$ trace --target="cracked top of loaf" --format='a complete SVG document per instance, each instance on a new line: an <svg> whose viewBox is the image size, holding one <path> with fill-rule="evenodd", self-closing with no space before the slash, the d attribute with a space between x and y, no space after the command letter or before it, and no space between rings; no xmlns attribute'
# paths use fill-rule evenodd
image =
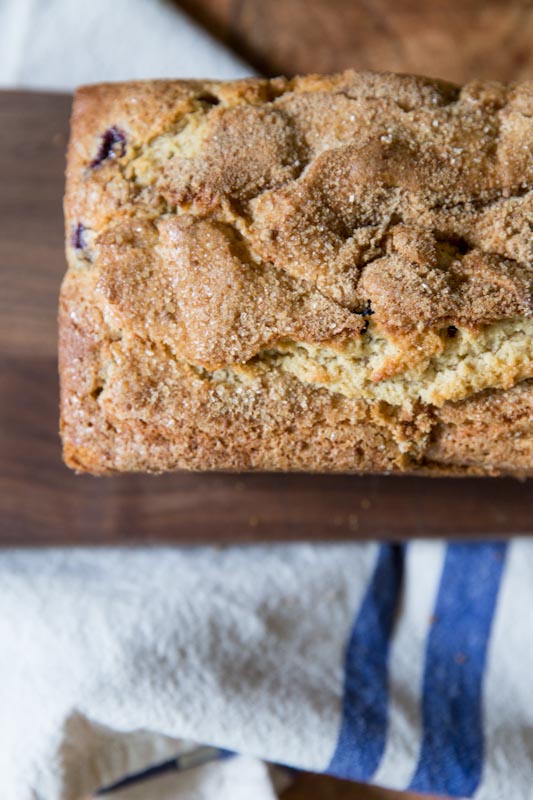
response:
<svg viewBox="0 0 533 800"><path fill-rule="evenodd" d="M179 440L185 385L224 396L222 406L240 428L265 422L268 411L252 412L248 395L321 396L321 402L371 404L382 420L384 403L394 411L394 445L414 463L423 460L430 422L419 435L398 433L405 420L486 391L508 390L533 376L533 82L511 85L475 81L463 87L413 76L348 72L338 75L220 83L209 81L154 81L81 87L74 101L65 203L68 269L61 293L62 422L66 457L75 466L96 471L203 466L164 442ZM288 468L287 456L248 463L242 454L225 466ZM156 438L166 455L150 457L149 438ZM122 435L138 442L127 454L118 441ZM318 459L310 468L332 468ZM205 423L208 438L219 436Z"/></svg>

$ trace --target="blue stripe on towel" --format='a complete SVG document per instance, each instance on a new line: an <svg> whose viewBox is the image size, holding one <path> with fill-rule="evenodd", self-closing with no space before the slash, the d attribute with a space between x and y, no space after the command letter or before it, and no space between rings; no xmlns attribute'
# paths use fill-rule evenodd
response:
<svg viewBox="0 0 533 800"><path fill-rule="evenodd" d="M214 761L227 759L236 755L233 751L207 746L199 746L194 749L181 754L167 761L156 764L139 772L128 775L113 784L101 788L95 793L95 797L120 791L169 773L175 773L203 766Z"/></svg>
<svg viewBox="0 0 533 800"><path fill-rule="evenodd" d="M385 747L387 724L387 690L388 678L387 669L390 639L402 584L404 553L403 545L381 545L375 570L353 627L346 654L343 717L336 748L327 771L340 777L362 780L369 779L378 766Z"/></svg>
<svg viewBox="0 0 533 800"><path fill-rule="evenodd" d="M483 759L482 685L488 641L504 564L506 544L497 542L487 543L459 543L448 546L435 609L435 618L428 638L422 700L423 735L419 762L409 789L462 797L471 797L480 782Z"/></svg>

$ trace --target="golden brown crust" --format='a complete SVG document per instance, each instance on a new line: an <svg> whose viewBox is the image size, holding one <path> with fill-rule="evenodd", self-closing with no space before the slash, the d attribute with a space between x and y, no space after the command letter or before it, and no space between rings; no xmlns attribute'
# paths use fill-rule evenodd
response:
<svg viewBox="0 0 533 800"><path fill-rule="evenodd" d="M337 76L232 82L158 81L100 85L78 89L73 109L65 204L68 270L62 289L60 309L60 361L64 457L71 467L96 473L184 468L338 471L435 471L468 474L533 472L533 212L533 84L472 83L463 88L419 77L348 72Z"/></svg>

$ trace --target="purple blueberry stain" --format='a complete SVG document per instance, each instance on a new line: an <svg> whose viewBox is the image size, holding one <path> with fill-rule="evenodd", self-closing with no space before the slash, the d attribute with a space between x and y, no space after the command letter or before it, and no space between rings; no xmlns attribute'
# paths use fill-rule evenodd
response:
<svg viewBox="0 0 533 800"><path fill-rule="evenodd" d="M375 314L375 312L371 306L371 300L367 299L365 307L361 310L355 310L354 313L363 317L363 318L367 318Z"/></svg>
<svg viewBox="0 0 533 800"><path fill-rule="evenodd" d="M86 229L84 225L79 221L78 223L72 226L71 239L71 245L74 249L81 250L85 248L86 244L84 235Z"/></svg>
<svg viewBox="0 0 533 800"><path fill-rule="evenodd" d="M362 317L364 321L364 325L360 333L366 333L369 327L370 321L370 317L376 313L371 306L371 300L367 299L365 307L361 310L354 310L354 313Z"/></svg>
<svg viewBox="0 0 533 800"><path fill-rule="evenodd" d="M95 158L90 163L90 167L94 169L99 166L105 161L111 158L121 157L125 154L126 144L126 134L116 126L112 126L102 134L99 148Z"/></svg>

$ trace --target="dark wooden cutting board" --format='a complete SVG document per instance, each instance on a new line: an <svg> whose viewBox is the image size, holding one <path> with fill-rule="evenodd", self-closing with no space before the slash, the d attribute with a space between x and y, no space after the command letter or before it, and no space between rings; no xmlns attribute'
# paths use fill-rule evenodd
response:
<svg viewBox="0 0 533 800"><path fill-rule="evenodd" d="M347 476L174 474L156 477L132 476L99 479L71 474L62 464L58 434L58 388L56 358L56 317L57 295L64 267L61 201L70 98L60 95L0 91L0 545L105 544L132 542L231 542L316 539L398 538L428 536L498 536L533 532L533 482L520 483L510 479L428 479Z"/></svg>

